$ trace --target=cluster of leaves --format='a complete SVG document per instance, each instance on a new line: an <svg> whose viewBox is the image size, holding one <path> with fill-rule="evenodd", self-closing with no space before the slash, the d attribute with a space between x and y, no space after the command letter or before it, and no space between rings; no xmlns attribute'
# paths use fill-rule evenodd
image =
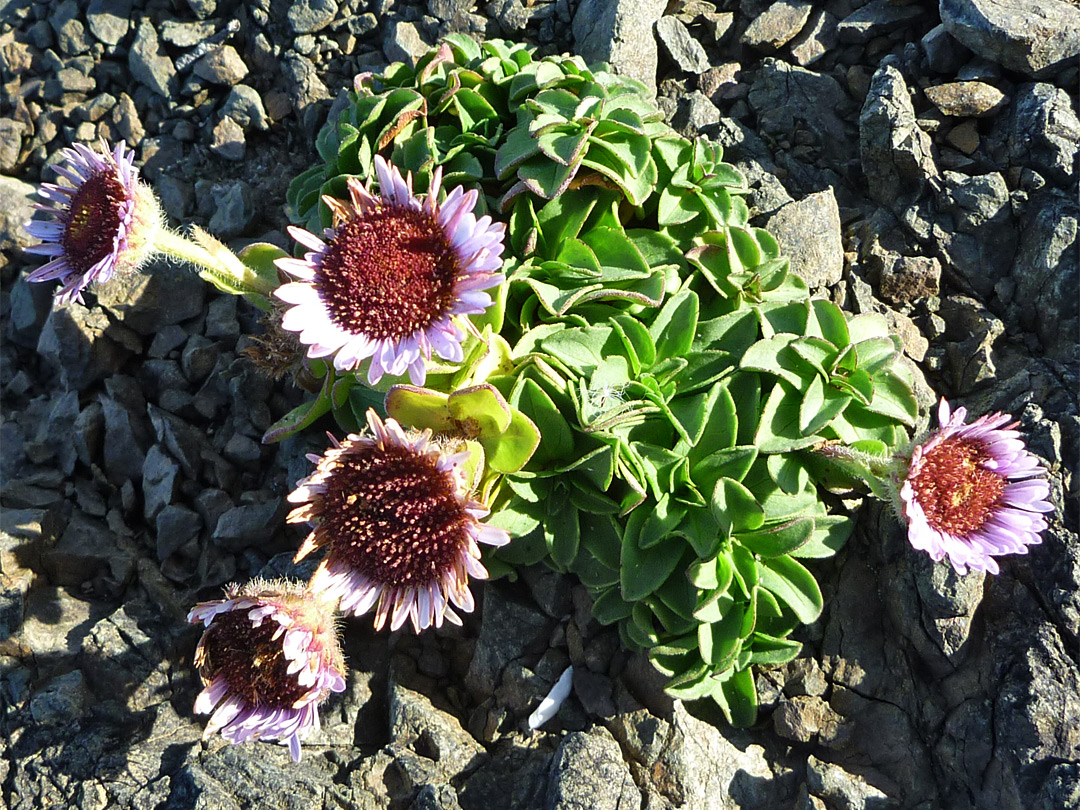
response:
<svg viewBox="0 0 1080 810"><path fill-rule="evenodd" d="M587 67L573 57L535 59L525 47L453 38L411 67L395 64L380 78L365 78L318 139L324 162L294 180L289 199L297 218L313 229L329 223L320 194L343 195L347 176L370 177L376 152L413 172L421 189L440 165L448 182L479 188L488 210L509 222L508 280L461 367L433 369L427 390L393 388L386 401L390 413L412 424L456 429L478 408L477 430L492 442L484 494L493 509L492 520L517 538L485 561L495 574L540 561L577 575L593 594L595 615L603 623L618 623L626 644L646 650L674 695L687 699L712 697L734 724L752 724L757 712L752 666L786 662L799 653L791 631L821 614L823 595L803 560L831 556L853 528L848 517L829 514L820 489L828 476L809 449L836 440L882 455L904 442L917 413L899 342L875 314L849 318L829 301L813 300L767 231L749 226L744 180L713 145L683 139L665 125L638 83ZM325 370L327 405L345 421L371 397L350 382L335 397L336 380ZM540 441L523 454L529 424L539 428Z"/></svg>

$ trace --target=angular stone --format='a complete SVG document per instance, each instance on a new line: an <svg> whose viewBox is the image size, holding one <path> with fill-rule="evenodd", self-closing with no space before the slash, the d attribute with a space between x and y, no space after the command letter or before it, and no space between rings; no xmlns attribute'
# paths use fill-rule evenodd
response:
<svg viewBox="0 0 1080 810"><path fill-rule="evenodd" d="M950 35L942 23L933 28L921 39L920 43L926 56L927 64L931 71L941 74L954 75L957 71L971 55L971 51Z"/></svg>
<svg viewBox="0 0 1080 810"><path fill-rule="evenodd" d="M814 62L838 44L838 19L832 14L824 10L816 10L812 14L808 22L799 34L791 43L790 48L792 56L797 64L804 67Z"/></svg>
<svg viewBox="0 0 1080 810"><path fill-rule="evenodd" d="M88 309L77 302L63 307L54 308L50 313L41 331L36 349L46 369L59 376L60 384L66 389L82 391L101 378L116 373L131 353L122 342L113 340L111 336L119 331L110 321L105 312L98 308Z"/></svg>
<svg viewBox="0 0 1080 810"><path fill-rule="evenodd" d="M49 23L56 35L57 45L62 53L69 56L83 53L90 48L90 41L86 34L83 24L78 18L80 9L77 0L66 0L53 6L49 18Z"/></svg>
<svg viewBox="0 0 1080 810"><path fill-rule="evenodd" d="M296 0L290 7L287 13L287 19L292 30L296 34L307 34L320 31L332 22L338 13L338 4L333 0Z"/></svg>
<svg viewBox="0 0 1080 810"><path fill-rule="evenodd" d="M658 52L654 29L667 4L665 0L582 0L574 16L572 26L576 52L589 63L608 62L616 73L640 80L655 94Z"/></svg>
<svg viewBox="0 0 1080 810"><path fill-rule="evenodd" d="M142 17L136 35L128 54L128 68L135 80L145 85L158 94L166 98L170 96L170 86L176 74L175 66L161 46L155 29L149 17Z"/></svg>
<svg viewBox="0 0 1080 810"><path fill-rule="evenodd" d="M1047 83L1030 83L1017 88L1011 115L1003 121L1006 128L1006 141L1010 162L1014 165L1027 166L1045 175L1055 182L1066 187L1073 184L1080 150L1080 119L1068 93Z"/></svg>
<svg viewBox="0 0 1080 810"><path fill-rule="evenodd" d="M857 775L849 773L837 765L822 761L810 754L807 763L807 787L811 793L827 801L828 806L843 807L852 810L869 810L874 807L887 805L889 797Z"/></svg>
<svg viewBox="0 0 1080 810"><path fill-rule="evenodd" d="M917 126L909 91L894 57L886 57L874 75L870 89L860 115L860 152L871 198L890 208L900 204L900 198L916 198L923 191L929 177L938 174L931 157L931 138Z"/></svg>
<svg viewBox="0 0 1080 810"><path fill-rule="evenodd" d="M420 57L430 49L430 45L425 41L415 23L395 20L389 23L383 41L383 52L390 61L401 61L410 64L415 64Z"/></svg>
<svg viewBox="0 0 1080 810"><path fill-rule="evenodd" d="M227 116L235 121L244 131L250 127L263 131L267 130L269 126L269 121L259 93L252 87L242 84L236 84L231 90L221 109L222 115Z"/></svg>
<svg viewBox="0 0 1080 810"><path fill-rule="evenodd" d="M13 177L0 176L0 248L5 252L27 247L40 241L25 232L24 225L31 220L35 212L34 205L38 200L36 186ZM5 131L0 128L0 136ZM35 256L35 261L41 260Z"/></svg>
<svg viewBox="0 0 1080 810"><path fill-rule="evenodd" d="M754 18L743 34L741 40L745 44L768 53L774 53L799 34L808 21L814 4L808 0L779 0L770 5L766 10Z"/></svg>
<svg viewBox="0 0 1080 810"><path fill-rule="evenodd" d="M243 160L246 152L246 143L244 133L239 124L231 118L223 117L213 128L210 150L215 154L227 160L238 162Z"/></svg>
<svg viewBox="0 0 1080 810"><path fill-rule="evenodd" d="M266 543L278 527L278 520L283 516L284 502L278 497L262 503L248 504L231 508L218 519L212 537L213 542L222 548L232 551L238 551L260 542Z"/></svg>
<svg viewBox="0 0 1080 810"><path fill-rule="evenodd" d="M917 5L900 5L890 0L873 0L839 21L838 34L841 43L850 44L859 44L868 42L875 37L884 35L901 27L907 23L923 17L924 13L923 9Z"/></svg>
<svg viewBox="0 0 1080 810"><path fill-rule="evenodd" d="M155 521L156 533L155 538L157 557L159 561L163 561L182 547L189 541L197 536L202 524L200 516L191 510L179 505L168 505L161 510Z"/></svg>
<svg viewBox="0 0 1080 810"><path fill-rule="evenodd" d="M700 74L709 69L710 65L703 47L692 36L685 25L674 16L663 16L656 22L656 33L667 54L679 69L687 73Z"/></svg>
<svg viewBox="0 0 1080 810"><path fill-rule="evenodd" d="M777 238L783 254L791 260L791 271L802 278L811 289L838 284L843 274L843 248L839 210L833 190L830 188L781 207L769 220L768 227L771 234Z"/></svg>
<svg viewBox="0 0 1080 810"><path fill-rule="evenodd" d="M144 269L136 273L117 274L109 281L96 287L98 303L124 324L142 335L152 335L163 326L178 323L201 314L206 294L206 284L187 268L165 260L154 260Z"/></svg>
<svg viewBox="0 0 1080 810"><path fill-rule="evenodd" d="M547 794L548 806L554 808L618 808L622 810L639 810L642 806L642 796L618 744L608 731L601 727L595 727L587 733L574 732L563 737L552 759Z"/></svg>
<svg viewBox="0 0 1080 810"><path fill-rule="evenodd" d="M144 505L143 514L148 522L153 521L164 508L172 503L175 498L180 471L179 466L158 444L154 444L147 453L143 464L141 481Z"/></svg>
<svg viewBox="0 0 1080 810"><path fill-rule="evenodd" d="M248 69L238 53L231 45L225 45L209 52L194 63L192 70L195 75L213 84L228 86L234 85L241 81L248 73Z"/></svg>
<svg viewBox="0 0 1080 810"><path fill-rule="evenodd" d="M945 115L963 117L985 117L993 115L1003 108L1008 100L1004 93L991 85L978 81L964 81L944 84L925 88L924 92L932 104Z"/></svg>
<svg viewBox="0 0 1080 810"><path fill-rule="evenodd" d="M60 586L78 586L103 578L114 586L123 586L134 573L135 558L130 549L121 547L116 534L103 522L76 511L72 516L59 540L42 554L42 565L51 582Z"/></svg>
<svg viewBox="0 0 1080 810"><path fill-rule="evenodd" d="M132 0L91 0L86 12L87 22L92 34L101 42L108 45L117 45L129 31L132 4Z"/></svg>
<svg viewBox="0 0 1080 810"><path fill-rule="evenodd" d="M1034 78L1052 75L1080 55L1080 8L1064 0L940 0L939 8L942 22L950 34L977 54L1008 69L1024 73Z"/></svg>

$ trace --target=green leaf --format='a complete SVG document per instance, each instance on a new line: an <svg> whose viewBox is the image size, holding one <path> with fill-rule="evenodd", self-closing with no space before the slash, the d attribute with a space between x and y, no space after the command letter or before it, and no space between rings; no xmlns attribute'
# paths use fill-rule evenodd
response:
<svg viewBox="0 0 1080 810"><path fill-rule="evenodd" d="M648 516L645 521L637 540L638 545L643 549L650 548L665 539L681 522L686 515L688 508L672 499L666 492Z"/></svg>
<svg viewBox="0 0 1080 810"><path fill-rule="evenodd" d="M883 370L874 376L874 395L866 410L892 418L910 427L915 427L918 414L918 404L911 387L896 374L889 370Z"/></svg>
<svg viewBox="0 0 1080 810"><path fill-rule="evenodd" d="M509 503L493 511L485 523L506 530L514 538L523 537L529 534L540 525L540 521L537 508L524 499L514 497Z"/></svg>
<svg viewBox="0 0 1080 810"><path fill-rule="evenodd" d="M812 313L820 336L836 347L843 348L850 344L850 336L846 319L842 310L832 302L824 299L813 299L811 303Z"/></svg>
<svg viewBox="0 0 1080 810"><path fill-rule="evenodd" d="M508 427L499 436L489 437L480 436L479 442L484 446L487 465L495 472L506 474L519 471L530 459L539 445L542 437L538 428L525 414L513 409Z"/></svg>
<svg viewBox="0 0 1080 810"><path fill-rule="evenodd" d="M630 617L633 609L633 603L624 600L619 593L619 589L614 587L607 590L593 602L593 614L597 621L604 625L610 625Z"/></svg>
<svg viewBox="0 0 1080 810"><path fill-rule="evenodd" d="M832 556L844 545L854 530L854 523L851 518L840 515L830 515L814 517L814 530L807 542L796 550L791 552L792 556L798 558L823 558Z"/></svg>
<svg viewBox="0 0 1080 810"><path fill-rule="evenodd" d="M663 543L646 550L640 549L637 543L624 536L621 560L621 587L623 598L631 602L643 599L658 589L674 571L681 557L682 549L680 543Z"/></svg>
<svg viewBox="0 0 1080 810"><path fill-rule="evenodd" d="M750 444L717 451L705 457L691 468L691 478L702 492L711 492L721 478L726 478L741 482L751 468L758 455L758 449Z"/></svg>
<svg viewBox="0 0 1080 810"><path fill-rule="evenodd" d="M819 441L821 437L816 435L804 435L800 427L800 415L802 404L802 397L799 391L791 387L784 381L778 379L765 404L754 442L762 453L779 453L807 447Z"/></svg>
<svg viewBox="0 0 1080 810"><path fill-rule="evenodd" d="M574 440L569 426L551 399L536 382L529 378L522 377L511 398L511 405L519 410L532 421L539 430L542 440L537 449L535 456L539 462L555 459L562 459L572 455L574 448Z"/></svg>
<svg viewBox="0 0 1080 810"><path fill-rule="evenodd" d="M751 551L763 557L774 557L795 552L810 540L815 527L814 518L807 517L794 520L754 532L740 533L736 539Z"/></svg>
<svg viewBox="0 0 1080 810"><path fill-rule="evenodd" d="M719 684L719 690L714 689L712 695L730 723L737 728L748 728L756 723L758 706L755 682L751 670L743 669L735 672ZM722 702L716 695L722 696Z"/></svg>
<svg viewBox="0 0 1080 810"><path fill-rule="evenodd" d="M657 354L656 346L648 329L639 320L629 315L621 314L613 317L612 321L628 344L632 346L635 354L639 359L642 368L647 369L652 367L656 360Z"/></svg>
<svg viewBox="0 0 1080 810"><path fill-rule="evenodd" d="M797 561L788 556L780 556L771 558L762 559L760 565L760 584L792 609L801 622L808 624L814 622L820 614L823 606L823 599L819 586L811 573Z"/></svg>
<svg viewBox="0 0 1080 810"><path fill-rule="evenodd" d="M799 362L800 358L790 347L797 338L794 334L782 333L758 341L747 349L740 363L742 369L762 371L778 376L794 388L801 389L810 377L806 372L805 367Z"/></svg>
<svg viewBox="0 0 1080 810"><path fill-rule="evenodd" d="M658 359L683 356L691 349L698 318L698 297L691 291L685 290L668 299L648 329L656 345L656 355Z"/></svg>
<svg viewBox="0 0 1080 810"><path fill-rule="evenodd" d="M577 556L580 542L580 527L577 510L566 497L566 490L560 487L556 495L547 501L547 514L544 521L545 538L553 561L563 569L569 567Z"/></svg>
<svg viewBox="0 0 1080 810"><path fill-rule="evenodd" d="M815 377L804 391L798 418L799 432L803 435L816 435L828 424L843 412L852 399L852 395L838 391L831 386L826 386L821 377Z"/></svg>
<svg viewBox="0 0 1080 810"><path fill-rule="evenodd" d="M497 436L509 428L511 421L511 409L500 393L492 385L482 384L458 390L449 395L447 405L450 415L465 435L481 437L486 436Z"/></svg>
<svg viewBox="0 0 1080 810"><path fill-rule="evenodd" d="M764 524L764 511L752 492L740 483L730 478L720 478L713 490L710 507L713 516L718 523L722 532L728 536L758 529Z"/></svg>

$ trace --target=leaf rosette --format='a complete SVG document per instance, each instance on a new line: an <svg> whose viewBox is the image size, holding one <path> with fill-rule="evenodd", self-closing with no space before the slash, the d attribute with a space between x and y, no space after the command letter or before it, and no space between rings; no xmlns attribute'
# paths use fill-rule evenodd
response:
<svg viewBox="0 0 1080 810"><path fill-rule="evenodd" d="M413 172L420 190L440 165L446 180L479 190L483 209L508 222L507 282L494 309L475 321L462 365L429 369L426 390L397 385L386 397L385 408L402 423L463 434L485 448L484 501L492 506L491 522L516 539L484 555L493 576L538 561L578 576L591 592L598 621L618 625L625 644L646 650L675 697L713 699L733 724L753 723L757 704L751 668L784 663L800 654L791 632L817 619L824 605L812 561L835 554L852 532L851 517L829 511L827 488L846 484L807 451L832 440L884 455L904 443L917 415L911 376L884 318L870 314L850 317L829 301L811 298L804 281L791 273L774 237L750 224L746 181L713 143L683 139L666 125L640 84L569 57L538 58L526 47L452 37L411 66L393 65L380 77L362 77L319 136L320 163L294 180L288 198L296 219L314 229L328 222L321 194L342 196L348 177L370 178L376 153ZM344 420L373 395L354 380L324 383L328 407Z"/></svg>

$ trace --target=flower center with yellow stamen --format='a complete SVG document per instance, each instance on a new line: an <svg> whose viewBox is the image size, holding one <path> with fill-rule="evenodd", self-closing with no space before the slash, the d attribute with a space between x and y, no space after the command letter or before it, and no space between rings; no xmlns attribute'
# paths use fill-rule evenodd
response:
<svg viewBox="0 0 1080 810"><path fill-rule="evenodd" d="M381 206L342 224L326 250L313 283L336 325L345 331L378 340L397 340L419 332L450 309L454 301L454 281L459 271L457 256L438 223L427 213L406 208Z"/></svg>
<svg viewBox="0 0 1080 810"><path fill-rule="evenodd" d="M466 527L471 518L457 496L457 486L452 472L440 470L433 459L399 446L376 447L362 446L342 456L329 478L318 508L320 544L331 544L330 558L380 585L421 587L439 579L441 574L454 566L466 537Z"/></svg>
<svg viewBox="0 0 1080 810"><path fill-rule="evenodd" d="M77 273L83 274L114 251L117 235L121 227L124 202L127 198L127 191L115 172L95 171L75 192L64 222L64 228L60 241L66 261Z"/></svg>
<svg viewBox="0 0 1080 810"><path fill-rule="evenodd" d="M288 663L282 648L284 637L272 638L281 626L268 616L259 627L252 626L247 610L236 610L215 616L205 635L199 664L200 674L207 683L220 676L226 679L230 692L241 698L247 705L268 707L274 709L293 707L296 701L306 696L310 690L299 685L296 674L287 673Z"/></svg>
<svg viewBox="0 0 1080 810"><path fill-rule="evenodd" d="M964 537L981 528L988 518L997 508L1007 483L1006 478L982 466L990 457L980 441L946 439L923 455L920 470L909 481L930 526L955 537Z"/></svg>

